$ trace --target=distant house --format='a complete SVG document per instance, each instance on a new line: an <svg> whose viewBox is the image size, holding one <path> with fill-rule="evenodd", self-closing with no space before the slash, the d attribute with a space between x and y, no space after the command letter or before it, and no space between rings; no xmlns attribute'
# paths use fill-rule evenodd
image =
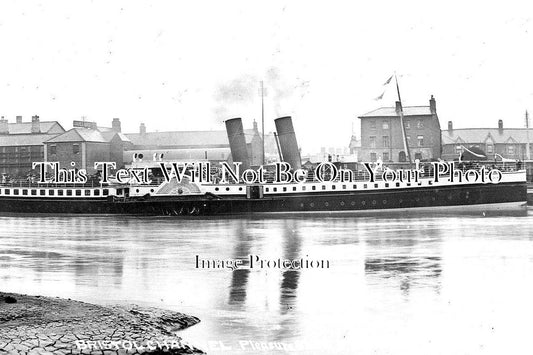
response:
<svg viewBox="0 0 533 355"><path fill-rule="evenodd" d="M15 123L10 123L3 116L0 120L0 173L10 175L14 177L23 177L29 174L32 170L32 162L44 161L45 158L43 142L65 131L61 125L56 121L40 121L39 116L33 116L31 122L22 122L22 116L17 116Z"/></svg>
<svg viewBox="0 0 533 355"><path fill-rule="evenodd" d="M473 147L477 147L485 152L489 160L500 160L501 158L519 160L523 161L528 159L527 149L528 145L528 135L530 141L533 141L533 129L519 128L503 128L503 120L498 120L498 128L476 128L454 129L452 121L448 121L448 130L442 130L442 159L447 160L456 160L463 152L465 148ZM532 151L531 145L529 145L530 155Z"/></svg>
<svg viewBox="0 0 533 355"><path fill-rule="evenodd" d="M164 160L206 160L218 162L221 161L229 161L231 158L230 147L226 130L214 131L176 131L154 132L147 132L144 123L141 123L139 133L131 133L125 134L132 144L131 149L124 152L124 162L131 162L134 154L142 154L145 159L152 159L154 154L164 154ZM252 165L260 165L262 161L262 138L257 128L257 124L254 122L253 129L244 129L248 150L248 152Z"/></svg>
<svg viewBox="0 0 533 355"><path fill-rule="evenodd" d="M402 128L400 124L400 102L396 102L396 107L382 107L358 117L361 121L361 140L360 147L354 146L354 150L357 154L360 161L376 161L380 159L385 162L406 162L407 153L404 147ZM436 102L432 95L428 106L409 106L403 107L404 125L409 149L412 160L438 160L441 156L441 130L436 109Z"/></svg>
<svg viewBox="0 0 533 355"><path fill-rule="evenodd" d="M46 161L55 162L59 162L61 167L67 169L85 169L89 174L93 174L97 171L94 168L94 162L115 162L118 169L124 165L122 152L126 149L131 149L131 142L125 135L120 132L120 125L117 127L115 119L113 128L109 128L97 127L94 122L88 122L74 121L75 127L61 134L49 139L45 143L45 151Z"/></svg>

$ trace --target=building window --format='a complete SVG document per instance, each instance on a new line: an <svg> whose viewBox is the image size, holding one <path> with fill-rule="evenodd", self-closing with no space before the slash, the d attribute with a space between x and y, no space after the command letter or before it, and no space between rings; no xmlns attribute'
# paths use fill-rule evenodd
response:
<svg viewBox="0 0 533 355"><path fill-rule="evenodd" d="M370 148L375 148L376 146L376 137L374 136L370 136L369 139Z"/></svg>
<svg viewBox="0 0 533 355"><path fill-rule="evenodd" d="M370 160L373 162L377 161L377 154L375 153L370 153Z"/></svg>
<svg viewBox="0 0 533 355"><path fill-rule="evenodd" d="M383 147L387 148L390 147L390 141L389 136L384 136L382 137L383 139Z"/></svg>
<svg viewBox="0 0 533 355"><path fill-rule="evenodd" d="M417 124L417 128L419 128L419 129L424 127L423 122L422 120L418 120Z"/></svg>
<svg viewBox="0 0 533 355"><path fill-rule="evenodd" d="M383 161L387 161L391 160L389 158L389 154L388 152L384 152L383 155Z"/></svg>
<svg viewBox="0 0 533 355"><path fill-rule="evenodd" d="M384 130L388 130L389 128L389 123L386 121L384 121L382 125L382 129Z"/></svg>
<svg viewBox="0 0 533 355"><path fill-rule="evenodd" d="M405 123L405 128L408 129L410 128L410 120L406 120Z"/></svg>
<svg viewBox="0 0 533 355"><path fill-rule="evenodd" d="M56 145L50 145L50 154L52 155L56 155L57 153L57 149Z"/></svg>
<svg viewBox="0 0 533 355"><path fill-rule="evenodd" d="M408 134L406 137L408 147L409 146L411 146L411 138Z"/></svg>
<svg viewBox="0 0 533 355"><path fill-rule="evenodd" d="M371 120L370 123L370 129L371 129L375 130L376 128L376 122L375 120Z"/></svg>
<svg viewBox="0 0 533 355"><path fill-rule="evenodd" d="M492 153L494 152L494 148L493 144L487 144L486 149L486 153Z"/></svg>
<svg viewBox="0 0 533 355"><path fill-rule="evenodd" d="M79 154L80 150L79 144L73 144L73 154Z"/></svg>
<svg viewBox="0 0 533 355"><path fill-rule="evenodd" d="M421 152L416 152L415 155L415 159L422 160L422 156Z"/></svg>
<svg viewBox="0 0 533 355"><path fill-rule="evenodd" d="M457 145L456 147L455 145L455 150L456 154L461 154L462 152L462 147L461 145Z"/></svg>
<svg viewBox="0 0 533 355"><path fill-rule="evenodd" d="M423 146L424 144L424 137L421 135L417 137L418 142L418 146Z"/></svg>
<svg viewBox="0 0 533 355"><path fill-rule="evenodd" d="M514 145L509 145L507 149L509 155L514 155L515 153L515 149Z"/></svg>

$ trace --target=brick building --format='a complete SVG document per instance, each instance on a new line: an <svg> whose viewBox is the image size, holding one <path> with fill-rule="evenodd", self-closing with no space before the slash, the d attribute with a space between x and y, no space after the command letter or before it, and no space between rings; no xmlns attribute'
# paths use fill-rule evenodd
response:
<svg viewBox="0 0 533 355"><path fill-rule="evenodd" d="M358 161L375 161L379 159L385 162L406 162L407 153L404 148L404 143L400 119L400 103L396 101L396 107L383 107L367 113L359 117L361 121L361 146L357 148ZM432 95L428 106L409 106L403 107L404 125L410 153L412 160L417 159L423 161L436 160L441 157L441 130L436 109L436 102Z"/></svg>
<svg viewBox="0 0 533 355"><path fill-rule="evenodd" d="M44 146L43 142L65 131L61 125L55 121L40 121L39 116L33 116L31 122L22 122L22 116L16 116L16 122L11 123L3 117L0 120L0 174L15 177L26 177L32 170L32 162L44 161Z"/></svg>
<svg viewBox="0 0 533 355"><path fill-rule="evenodd" d="M74 128L45 141L45 151L46 161L55 162L59 162L61 167L68 169L74 168L79 169L85 169L90 174L95 174L94 163L107 161L116 163L118 169L124 166L122 151L126 149L131 149L132 145L128 138L120 132L120 121L114 118L112 128L98 127L95 122L73 121Z"/></svg>
<svg viewBox="0 0 533 355"><path fill-rule="evenodd" d="M485 152L489 160L499 160L501 156L506 159L522 160L523 161L528 160L528 154L527 149L529 145L530 154L529 159L532 155L532 147L528 143L529 140L533 140L533 129L519 128L504 128L503 124L503 120L498 120L498 127L490 128L476 128L454 129L452 121L448 121L448 128L442 131L442 159L447 160L457 160L463 152L465 147L468 148L473 146L479 148Z"/></svg>

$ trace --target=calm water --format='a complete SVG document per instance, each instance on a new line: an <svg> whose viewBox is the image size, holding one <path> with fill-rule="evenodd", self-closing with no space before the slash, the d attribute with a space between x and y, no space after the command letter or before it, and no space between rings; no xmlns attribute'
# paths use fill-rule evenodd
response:
<svg viewBox="0 0 533 355"><path fill-rule="evenodd" d="M463 216L459 215L408 217L400 216L331 218L183 220L170 218L0 216L0 290L7 291L65 297L99 303L129 302L177 310L198 316L203 322L181 333L185 339L211 353L234 354L242 353L363 354L475 354L522 353L531 347L530 334L533 312L533 213L531 209L521 216ZM266 259L305 257L329 261L330 269L281 270L277 269L208 270L195 268L195 255L208 260L244 258L255 253ZM293 348L300 351L252 350L248 341Z"/></svg>

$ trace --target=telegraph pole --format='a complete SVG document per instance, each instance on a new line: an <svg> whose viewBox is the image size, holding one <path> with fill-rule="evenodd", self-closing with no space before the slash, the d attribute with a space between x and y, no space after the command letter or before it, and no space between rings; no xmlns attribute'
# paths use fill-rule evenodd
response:
<svg viewBox="0 0 533 355"><path fill-rule="evenodd" d="M526 140L527 138L526 145L526 156L528 161L531 160L530 146L529 127L529 115L527 109L525 112L526 134Z"/></svg>

